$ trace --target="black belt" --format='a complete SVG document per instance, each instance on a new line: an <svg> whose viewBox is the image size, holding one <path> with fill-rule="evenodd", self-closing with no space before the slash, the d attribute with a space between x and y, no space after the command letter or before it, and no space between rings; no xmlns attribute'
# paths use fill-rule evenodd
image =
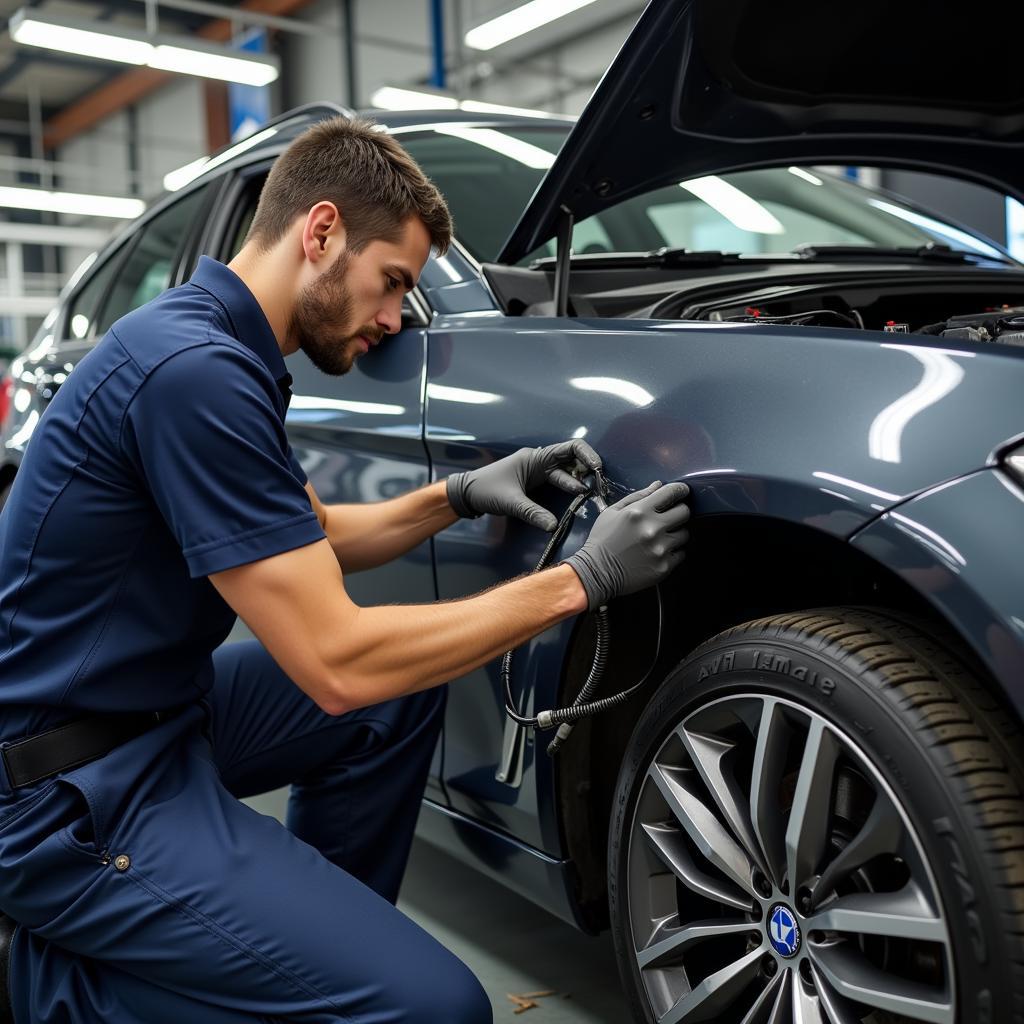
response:
<svg viewBox="0 0 1024 1024"><path fill-rule="evenodd" d="M0 748L9 781L12 789L23 787L104 756L118 746L141 734L167 717L167 713L151 712L145 713L98 715L76 720L32 736L13 741Z"/></svg>

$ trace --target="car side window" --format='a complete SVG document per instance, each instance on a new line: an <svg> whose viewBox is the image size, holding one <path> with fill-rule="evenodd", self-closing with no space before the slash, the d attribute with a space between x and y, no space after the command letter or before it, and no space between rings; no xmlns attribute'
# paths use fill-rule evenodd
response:
<svg viewBox="0 0 1024 1024"><path fill-rule="evenodd" d="M122 260L124 254L123 249L115 253L94 270L78 291L69 305L64 334L68 337L77 340L94 336L98 309L105 297L112 280Z"/></svg>
<svg viewBox="0 0 1024 1024"><path fill-rule="evenodd" d="M243 246L255 215L263 185L269 172L269 168L245 175L242 181L242 186L231 201L233 206L231 215L224 227L224 234L219 248L209 253L222 262L229 263Z"/></svg>
<svg viewBox="0 0 1024 1024"><path fill-rule="evenodd" d="M153 218L142 228L127 257L121 264L115 280L102 305L98 320L97 334L105 333L116 320L155 297L167 288L180 258L190 228L202 208L209 186L195 190Z"/></svg>
<svg viewBox="0 0 1024 1024"><path fill-rule="evenodd" d="M256 212L256 203L249 201L246 206L240 217L235 229L230 247L229 260L234 257L242 247Z"/></svg>

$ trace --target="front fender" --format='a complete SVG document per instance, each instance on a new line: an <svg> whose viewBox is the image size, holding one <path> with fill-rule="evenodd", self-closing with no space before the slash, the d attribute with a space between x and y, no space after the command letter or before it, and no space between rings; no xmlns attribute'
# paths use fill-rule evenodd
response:
<svg viewBox="0 0 1024 1024"><path fill-rule="evenodd" d="M891 509L851 538L852 544L900 576L939 612L986 666L1018 714L1024 718L1024 557L1020 548L1024 529L1024 489L1000 468L982 470L932 489Z"/></svg>
<svg viewBox="0 0 1024 1024"><path fill-rule="evenodd" d="M1006 346L947 347L927 337L890 341L870 332L739 324L481 316L439 315L428 330L428 355L424 394L424 436L434 480L489 462L515 449L582 436L599 452L618 496L657 479L687 481L695 522L707 516L741 515L792 522L845 541L888 509L938 484L994 463L996 450L1020 434L1019 395L1024 376L1024 353ZM446 721L445 782L452 807L556 857L561 847L550 760L528 741L520 789L495 781L505 725L497 660L452 683ZM438 598L449 601L487 588L532 569L548 538L516 521L485 517L461 522L433 538ZM513 688L526 704L542 710L556 702L572 628L565 623L528 643L516 656ZM593 512L576 523L560 554L574 551L589 530ZM536 496L558 513L564 506L565 496L549 491Z"/></svg>
<svg viewBox="0 0 1024 1024"><path fill-rule="evenodd" d="M720 504L712 500L697 512L738 511L804 521L844 539L888 508L938 484L996 462L995 452L1021 434L1018 397L1024 378L1024 353L1006 346L944 346L922 335L891 342L872 332L723 323L505 318L477 319L440 316L430 331L424 419L426 442L437 476L479 465L516 448L583 436L603 457L608 474L625 492L658 480L734 477Z"/></svg>

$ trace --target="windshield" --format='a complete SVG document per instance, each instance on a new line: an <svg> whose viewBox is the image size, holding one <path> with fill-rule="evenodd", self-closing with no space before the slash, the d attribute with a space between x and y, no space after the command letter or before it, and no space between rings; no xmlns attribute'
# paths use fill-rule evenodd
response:
<svg viewBox="0 0 1024 1024"><path fill-rule="evenodd" d="M1002 253L986 241L879 192L814 168L786 167L709 176L664 187L626 201L577 224L573 233L574 253L645 252L664 247L759 254L788 253L800 246L918 247L934 242L996 258ZM569 125L485 128L453 123L428 130L401 131L401 141L441 190L449 203L459 241L479 260L494 260L568 133ZM548 242L521 261L554 255L554 242Z"/></svg>

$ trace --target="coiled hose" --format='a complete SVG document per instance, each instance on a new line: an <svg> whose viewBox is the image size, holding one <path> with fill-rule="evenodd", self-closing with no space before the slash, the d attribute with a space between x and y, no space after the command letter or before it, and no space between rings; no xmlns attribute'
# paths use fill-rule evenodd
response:
<svg viewBox="0 0 1024 1024"><path fill-rule="evenodd" d="M594 658L585 683L570 706L543 711L532 717L521 715L515 708L511 688L511 668L513 651L506 652L502 658L500 674L505 696L506 714L514 721L523 726L544 729L560 727L547 748L548 755L553 756L571 732L575 723L587 716L608 710L624 702L646 682L659 659L663 621L663 611L660 589L655 585L658 609L658 631L654 657L648 669L640 680L626 690L612 696L594 701L590 700L601 679L608 657L610 632L607 606L600 606L596 611L596 638ZM580 507L592 496L603 511L604 503L603 497L605 490L603 479L598 477L595 491L579 495L569 505L558 524L533 571L538 572L546 568L554 552L564 540Z"/></svg>

